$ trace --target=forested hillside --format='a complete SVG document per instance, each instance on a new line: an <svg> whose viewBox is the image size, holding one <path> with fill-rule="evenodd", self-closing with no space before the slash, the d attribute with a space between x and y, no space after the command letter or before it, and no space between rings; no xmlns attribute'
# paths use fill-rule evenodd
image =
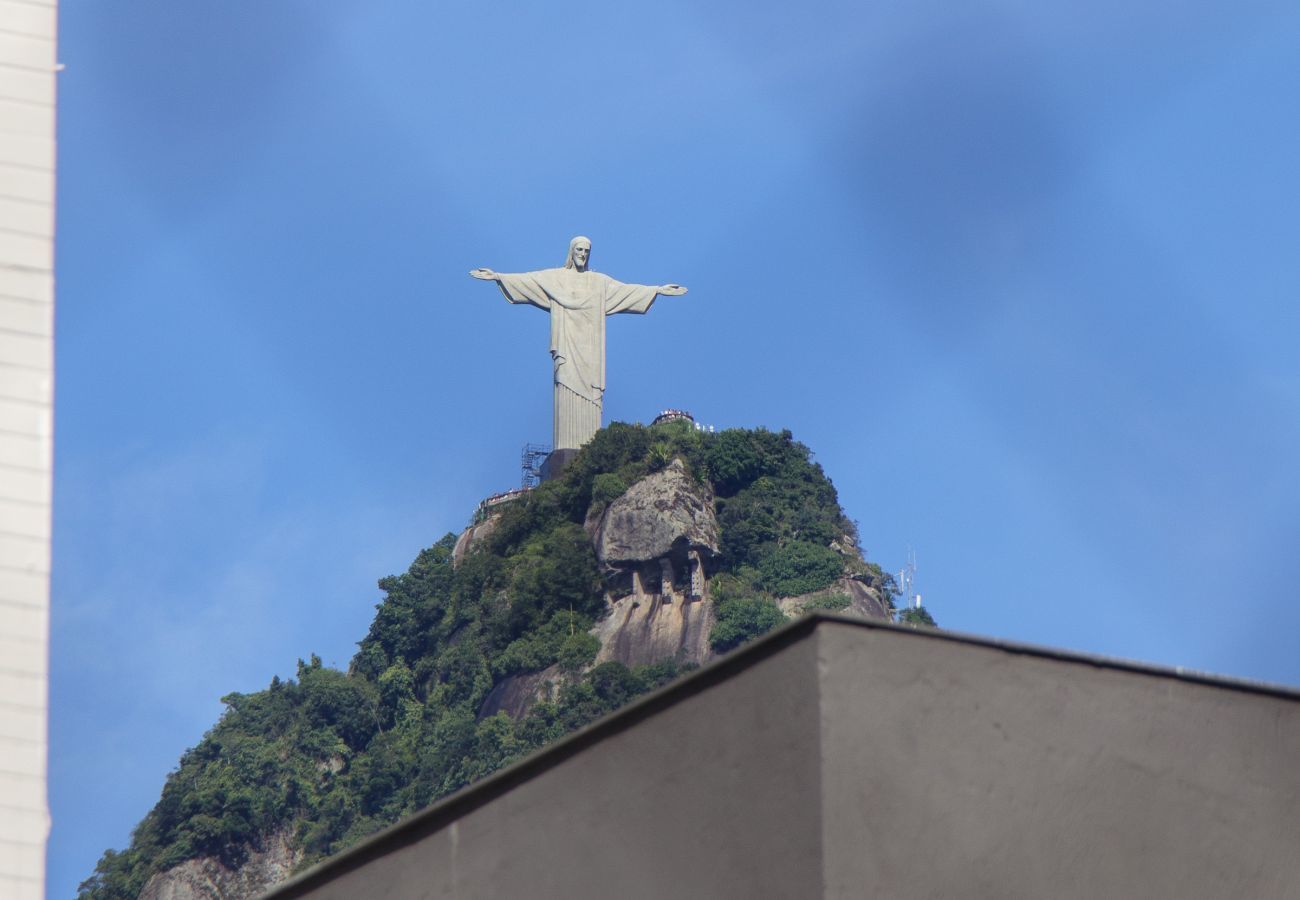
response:
<svg viewBox="0 0 1300 900"><path fill-rule="evenodd" d="M712 648L722 653L787 620L778 600L821 592L808 604L831 609L849 603L833 586L848 579L870 587L888 608L894 583L858 552L855 527L840 508L835 489L808 451L787 432L732 430L711 434L674 422L651 427L614 424L600 432L559 477L498 510L491 531L453 565L453 533L420 552L406 573L379 580L385 596L346 673L323 666L317 656L299 662L294 680L275 679L260 693L226 695L224 715L169 776L158 804L135 829L129 849L106 852L79 894L85 900L139 897L152 876L201 857L234 871L274 840L292 848L292 862L301 869L677 676L688 665L671 658L632 668L617 662L594 663L602 647L592 628L607 613L613 572L597 563L589 523L639 481L679 460L712 506L722 544L708 563L708 602L713 604ZM519 716L483 715L484 701L507 678L547 670L556 673L557 690Z"/></svg>

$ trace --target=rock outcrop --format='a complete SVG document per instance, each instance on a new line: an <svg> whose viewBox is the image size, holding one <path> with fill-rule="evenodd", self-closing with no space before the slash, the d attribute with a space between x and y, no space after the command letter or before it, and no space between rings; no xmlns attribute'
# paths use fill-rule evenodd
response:
<svg viewBox="0 0 1300 900"><path fill-rule="evenodd" d="M706 566L720 551L719 529L709 491L690 476L681 460L674 460L667 467L640 480L598 514L590 516L585 525L599 563L607 577L606 600L610 609L591 631L601 644L595 663L616 661L633 667L673 659L680 663L702 664L713 656L708 639L714 620L712 605L704 602L707 591ZM553 699L569 678L555 665L543 671L512 676L497 684L479 709L479 719L503 711L517 720L539 701ZM495 525L492 518L463 532L452 555L456 562Z"/></svg>
<svg viewBox="0 0 1300 900"><path fill-rule="evenodd" d="M674 459L667 467L640 480L609 505L600 516L586 523L598 561L610 577L610 599L630 595L640 598L649 594L692 600L705 598L708 562L720 552L719 530L710 491L691 477L680 459Z"/></svg>
<svg viewBox="0 0 1300 900"><path fill-rule="evenodd" d="M605 576L608 611L590 631L601 643L594 663L617 662L632 667L670 660L683 664L701 665L716 657L708 639L716 619L713 603L708 602L707 566L720 553L720 532L710 491L691 477L681 459L675 459L666 467L639 480L603 510L593 509L584 525ZM777 601L783 612L792 619L815 607L868 618L889 619L890 613L879 592L861 575L845 575L823 590ZM479 719L502 711L519 720L540 700L554 700L569 677L556 665L542 671L512 676L497 684L479 709ZM457 561L496 526L494 516L462 533L452 557ZM861 567L861 554L847 534L830 546L845 558L850 571Z"/></svg>
<svg viewBox="0 0 1300 900"><path fill-rule="evenodd" d="M558 698L560 689L571 680L557 664L540 671L511 676L498 683L485 698L476 715L481 719L503 712L515 719L522 719L535 704L542 701L552 701Z"/></svg>
<svg viewBox="0 0 1300 900"><path fill-rule="evenodd" d="M232 900L259 896L273 886L287 879L301 858L301 853L292 846L288 833L273 834L261 848L251 849L241 864L231 867L216 857L203 857L189 860L150 878L139 896L139 900Z"/></svg>
<svg viewBox="0 0 1300 900"><path fill-rule="evenodd" d="M452 552L452 560L453 566L457 566L468 552L477 544L488 537L495 530L500 518L500 513L489 515L481 521L470 525L458 538Z"/></svg>
<svg viewBox="0 0 1300 900"><path fill-rule="evenodd" d="M667 467L640 480L610 504L596 524L592 535L597 558L603 565L616 567L635 564L678 555L684 560L689 549L716 556L720 547L719 530L713 507L713 500L706 488L691 478L681 460L675 458Z"/></svg>
<svg viewBox="0 0 1300 900"><path fill-rule="evenodd" d="M631 667L672 659L679 663L702 664L714 656L708 640L715 619L712 604L705 602L688 602L659 594L641 595L629 595L613 602L608 615L597 624L591 632L602 642L596 663L615 661Z"/></svg>
<svg viewBox="0 0 1300 900"><path fill-rule="evenodd" d="M850 602L845 608L829 610L846 615L888 620L893 617L877 590L855 576L844 576L829 587L812 593L780 599L777 604L787 616L796 617L813 608L828 608L822 605L832 597L848 595Z"/></svg>
<svg viewBox="0 0 1300 900"><path fill-rule="evenodd" d="M720 552L720 534L710 490L691 477L681 459L674 459L667 467L636 482L595 520L587 523L598 561L607 573L609 612L592 631L602 645L596 662L616 661L632 667L672 658L683 663L703 663L712 655L707 638L714 619L711 605L703 602L707 592L707 565Z"/></svg>

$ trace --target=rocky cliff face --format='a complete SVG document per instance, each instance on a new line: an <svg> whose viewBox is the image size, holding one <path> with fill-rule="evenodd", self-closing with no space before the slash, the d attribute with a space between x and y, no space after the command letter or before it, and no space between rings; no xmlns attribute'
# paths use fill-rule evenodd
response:
<svg viewBox="0 0 1300 900"><path fill-rule="evenodd" d="M495 529L499 519L499 514L489 514L486 518L468 527L458 538L452 553L453 565L458 565L467 553L477 544L490 536Z"/></svg>
<svg viewBox="0 0 1300 900"><path fill-rule="evenodd" d="M715 657L708 638L716 618L708 594L708 566L720 551L720 534L711 493L689 475L681 460L674 460L669 466L638 481L603 510L594 510L584 525L610 587L606 594L608 612L591 631L601 644L595 664L613 661L632 667L672 659L679 663L701 665ZM502 712L519 719L540 700L554 700L566 679L557 665L543 671L510 677L496 685L480 709L480 718ZM878 592L860 578L847 575L825 590L778 601L783 613L792 618L848 597L848 605L836 610L844 614L889 619L890 611ZM456 544L456 560L490 532L493 519L467 529ZM838 553L861 560L851 538L831 545Z"/></svg>
<svg viewBox="0 0 1300 900"><path fill-rule="evenodd" d="M681 460L674 459L669 466L640 480L608 506L596 520L587 522L597 558L610 576L611 590L607 595L610 611L591 632L602 642L596 663L616 661L632 667L672 658L680 663L702 664L712 656L708 638L713 622L712 607L707 601L707 565L720 551L719 528L710 491L690 476Z"/></svg>
<svg viewBox="0 0 1300 900"><path fill-rule="evenodd" d="M515 719L522 719L537 702L554 700L565 683L570 680L558 664L537 672L527 673L506 678L496 685L484 700L478 712L480 719L503 712Z"/></svg>
<svg viewBox="0 0 1300 900"><path fill-rule="evenodd" d="M877 590L855 576L845 576L826 589L795 597L782 598L777 602L783 612L792 619L814 608L828 609L846 615L859 616L864 618L891 619L892 613ZM823 605L833 597L849 597L849 604L840 610Z"/></svg>
<svg viewBox="0 0 1300 900"><path fill-rule="evenodd" d="M719 529L710 492L691 477L679 459L639 481L605 508L587 519L585 527L611 589L605 595L610 611L591 631L602 643L595 664L616 661L630 667L672 659L680 663L700 664L713 657L708 638L714 619L711 605L707 601L707 564L720 552ZM480 718L502 712L519 719L538 701L554 699L566 679L557 665L543 671L513 676L496 685L479 710ZM457 542L453 557L457 562L491 531L493 519L468 528Z"/></svg>
<svg viewBox="0 0 1300 900"><path fill-rule="evenodd" d="M711 655L707 637L713 622L711 605L706 602L708 566L720 551L720 539L713 498L707 488L692 478L681 461L674 459L669 466L640 480L608 506L596 520L587 523L597 558L608 574L610 613L592 629L603 645L596 662L616 661L632 667L671 658L682 663L703 664Z"/></svg>
<svg viewBox="0 0 1300 900"><path fill-rule="evenodd" d="M680 663L701 664L713 657L708 638L714 622L713 605L705 600L691 601L657 594L641 595L628 595L612 602L608 616L597 624L592 633L602 642L596 663L616 661L630 667L648 664L667 659L673 659Z"/></svg>
<svg viewBox="0 0 1300 900"><path fill-rule="evenodd" d="M620 662L627 666L641 666L667 659L699 666L715 657L707 637L715 623L714 606L708 599L708 566L722 546L711 492L692 478L679 458L663 469L638 481L604 510L594 510L584 525L606 577L608 614L590 631L602 644L594 662ZM502 680L487 697L478 714L482 718L501 712L519 720L540 700L554 700L566 679L558 665ZM858 577L846 575L828 588L801 596L780 598L779 607L790 619L848 596L849 604L835 611L875 619L892 618L878 591ZM456 562L492 531L494 519L467 528L455 545ZM850 537L831 545L840 554L862 560Z"/></svg>
<svg viewBox="0 0 1300 900"><path fill-rule="evenodd" d="M669 466L642 479L610 504L596 522L587 522L598 560L608 567L629 567L667 557L675 557L684 562L689 551L695 550L711 557L718 553L720 545L719 530L713 507L713 499L706 488L691 478L681 460L675 458Z"/></svg>
<svg viewBox="0 0 1300 900"><path fill-rule="evenodd" d="M232 867L213 856L193 859L153 876L145 885L138 900L241 900L257 896L288 877L301 858L301 853L293 848L287 833L277 833L268 839L262 848L250 850L242 864Z"/></svg>

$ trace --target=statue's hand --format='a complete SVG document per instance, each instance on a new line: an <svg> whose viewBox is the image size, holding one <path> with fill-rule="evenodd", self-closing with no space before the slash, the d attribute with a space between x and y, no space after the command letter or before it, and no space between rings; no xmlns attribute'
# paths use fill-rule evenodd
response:
<svg viewBox="0 0 1300 900"><path fill-rule="evenodd" d="M498 276L493 270L486 268L479 268L471 271L469 274L473 277L480 280L497 280Z"/></svg>
<svg viewBox="0 0 1300 900"><path fill-rule="evenodd" d="M687 288L674 284L669 284L658 287L658 293L667 296L679 296L687 293Z"/></svg>

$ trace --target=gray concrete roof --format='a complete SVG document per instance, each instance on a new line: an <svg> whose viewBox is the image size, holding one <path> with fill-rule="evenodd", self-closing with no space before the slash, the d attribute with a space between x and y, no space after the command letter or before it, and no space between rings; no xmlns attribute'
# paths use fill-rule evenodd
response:
<svg viewBox="0 0 1300 900"><path fill-rule="evenodd" d="M1281 896L1282 886L1300 882L1300 861L1274 862L1300 838L1300 779L1291 760L1300 759L1300 693L1292 688L959 634L818 613L793 622L363 841L274 889L267 898L383 896L665 896L852 896L869 884L884 895L1053 896ZM949 857L913 866L906 861L920 842Z"/></svg>

